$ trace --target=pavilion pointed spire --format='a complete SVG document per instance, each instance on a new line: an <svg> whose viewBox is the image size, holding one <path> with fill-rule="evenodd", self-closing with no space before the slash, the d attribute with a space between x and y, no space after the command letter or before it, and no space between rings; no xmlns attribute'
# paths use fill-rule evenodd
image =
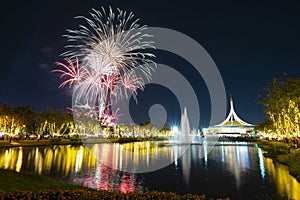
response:
<svg viewBox="0 0 300 200"><path fill-rule="evenodd" d="M255 126L252 124L248 123L244 121L240 118L239 118L234 109L233 100L232 96L230 94L230 110L228 115L224 121L217 125L215 126Z"/></svg>

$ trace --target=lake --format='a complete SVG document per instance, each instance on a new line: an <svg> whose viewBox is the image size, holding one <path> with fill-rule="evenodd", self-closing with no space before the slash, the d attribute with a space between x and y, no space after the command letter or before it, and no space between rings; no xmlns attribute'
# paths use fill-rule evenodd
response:
<svg viewBox="0 0 300 200"><path fill-rule="evenodd" d="M0 168L18 171L31 171L41 174L49 175L57 179L74 183L101 190L118 190L124 192L157 190L162 191L170 191L182 194L188 193L197 194L204 194L208 197L228 197L232 199L252 199L256 196L267 194L276 194L300 200L300 185L295 178L290 175L286 166L274 162L269 158L265 158L261 149L255 143L231 142L219 142L209 149L205 144L188 146L172 145L165 145L159 142L135 142L122 144L116 143L107 143L76 146L65 145L49 147L28 147L0 148Z"/></svg>

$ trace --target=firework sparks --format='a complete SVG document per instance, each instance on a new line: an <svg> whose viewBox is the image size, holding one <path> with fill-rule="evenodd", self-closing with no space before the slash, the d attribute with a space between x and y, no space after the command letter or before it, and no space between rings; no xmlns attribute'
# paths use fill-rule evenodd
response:
<svg viewBox="0 0 300 200"><path fill-rule="evenodd" d="M118 117L117 111L111 112L111 105L125 94L126 98L129 97L128 92L135 96L138 89L144 89L144 77L148 80L151 78L151 73L155 64L152 60L153 54L145 52L146 49L153 48L153 44L150 40L152 36L146 33L147 27L139 25L137 20L133 19L134 15L118 9L115 14L110 7L107 13L103 7L100 11L93 9L91 13L92 19L82 16L76 17L85 21L88 26L80 25L78 30L67 30L68 35L65 35L69 43L66 47L69 50L62 54L65 58L67 65L57 62L56 64L64 68L52 71L62 73L61 78L68 78L60 84L60 88L68 85L73 88L73 99L75 103L74 108L78 105L88 105L88 109L97 112L97 118L103 120L102 124L109 124Z"/></svg>
<svg viewBox="0 0 300 200"><path fill-rule="evenodd" d="M72 61L68 58L65 58L65 59L68 64L69 65L66 65L60 62L55 62L55 64L63 67L65 69L56 69L51 71L53 72L57 72L61 73L60 79L61 78L67 77L67 79L60 84L59 87L63 87L68 84L69 84L70 88L75 82L75 84L80 82L85 76L87 71L83 68L81 71L78 61L77 57L76 60L76 65L74 65Z"/></svg>
<svg viewBox="0 0 300 200"><path fill-rule="evenodd" d="M137 90L143 90L144 86L144 83L142 78L138 77L134 74L130 73L126 73L125 75L124 73L123 80L122 78L121 83L126 89L135 93L136 96L137 94ZM126 90L125 89L125 94L128 99L128 95Z"/></svg>
<svg viewBox="0 0 300 200"><path fill-rule="evenodd" d="M138 20L133 19L134 16L132 12L128 13L118 9L116 15L110 7L108 14L103 7L100 11L93 9L91 13L92 19L89 19L83 16L78 16L79 19L83 19L87 22L88 27L81 25L79 26L79 30L68 30L69 34L65 36L71 44L70 44L65 47L71 49L61 55L72 58L78 57L87 63L84 65L99 69L99 60L109 60L111 63L113 68L117 68L120 74L121 73L135 69L141 70L147 78L151 78L151 72L155 63L150 59L155 56L153 54L141 51L149 48L153 48L153 42L150 40L152 36L145 33L147 29L147 26L142 26L138 24Z"/></svg>

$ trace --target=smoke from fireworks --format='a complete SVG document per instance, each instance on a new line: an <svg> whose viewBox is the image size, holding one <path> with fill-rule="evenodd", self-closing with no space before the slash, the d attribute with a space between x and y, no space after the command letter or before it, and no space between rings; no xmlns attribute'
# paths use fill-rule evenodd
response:
<svg viewBox="0 0 300 200"><path fill-rule="evenodd" d="M155 64L152 60L153 54L146 52L147 48L154 48L151 38L152 36L146 33L147 26L142 26L138 24L138 19L134 21L134 15L118 9L115 14L110 6L108 13L103 7L100 11L93 9L91 13L91 19L83 16L75 17L85 21L87 25L79 25L79 30L67 30L68 34L64 35L67 39L69 43L66 47L68 50L61 55L65 57L67 65L56 61L57 65L62 67L62 69L57 69L52 71L61 73L61 77L66 79L59 85L62 87L69 85L73 90L73 108L83 105L92 111L97 113L97 118L101 124L106 124L102 120L112 121L117 116L116 112L111 111L111 105L124 96L127 98L136 95L138 89L143 90L145 79L149 80Z"/></svg>

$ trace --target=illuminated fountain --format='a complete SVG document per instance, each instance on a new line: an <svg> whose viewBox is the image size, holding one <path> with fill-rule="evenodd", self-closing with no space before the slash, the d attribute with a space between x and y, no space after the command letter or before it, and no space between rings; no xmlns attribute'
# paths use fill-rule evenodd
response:
<svg viewBox="0 0 300 200"><path fill-rule="evenodd" d="M186 106L181 116L181 124L180 129L179 131L177 127L174 127L172 128L173 136L171 136L170 141L169 143L174 144L201 144L202 142L199 130L193 130L191 131L187 114L187 111Z"/></svg>
<svg viewBox="0 0 300 200"><path fill-rule="evenodd" d="M177 142L185 144L190 144L192 140L191 136L190 135L190 130L189 121L187 115L187 110L185 106L183 114L181 116L181 133L179 135L179 139L181 139Z"/></svg>

